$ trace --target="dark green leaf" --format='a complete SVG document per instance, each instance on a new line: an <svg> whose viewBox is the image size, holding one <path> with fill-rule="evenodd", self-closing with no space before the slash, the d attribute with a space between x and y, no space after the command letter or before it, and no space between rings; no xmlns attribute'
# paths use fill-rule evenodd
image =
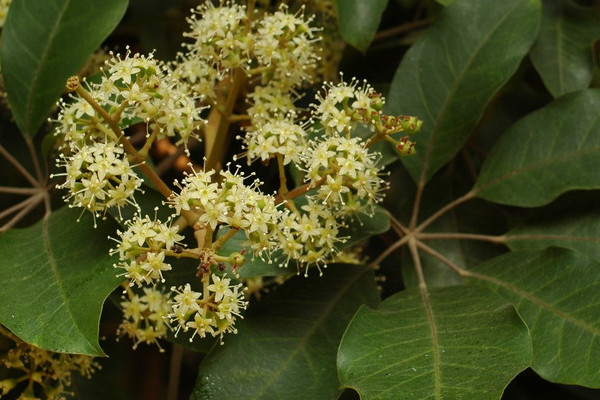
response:
<svg viewBox="0 0 600 400"><path fill-rule="evenodd" d="M416 288L404 291L387 298L377 310L361 307L347 329L340 345L338 356L338 365L341 384L345 387L351 387L359 392L362 400L383 399L421 400L426 399L461 399L466 400L499 399L504 388L517 374L528 366L531 358L531 344L526 327L511 305L498 296L489 291L460 286L430 289L425 293Z"/></svg>
<svg viewBox="0 0 600 400"><path fill-rule="evenodd" d="M343 38L350 44L363 52L367 50L376 32L380 22L382 14L387 5L388 0L371 0L367 1L361 0L335 0L337 5L339 22L339 30Z"/></svg>
<svg viewBox="0 0 600 400"><path fill-rule="evenodd" d="M91 216L86 212L77 223L81 211L65 207L30 228L7 231L0 236L0 273L4 287L0 292L0 322L25 341L47 350L99 356L104 354L98 343L98 326L103 303L106 298L122 279L116 277L112 258L107 255L110 245L107 236L114 233L117 224L107 222L97 229L92 228Z"/></svg>
<svg viewBox="0 0 600 400"><path fill-rule="evenodd" d="M348 237L346 242L337 246L340 249L348 248L372 236L383 233L389 230L390 226L389 213L381 207L377 206L373 216L361 215L357 215L346 221L347 227L340 229L339 237Z"/></svg>
<svg viewBox="0 0 600 400"><path fill-rule="evenodd" d="M128 4L127 0L54 0L50 1L28 0L19 0L12 4L3 29L1 51L2 71L8 97L14 117L22 133L26 136L33 137L64 89L66 79L77 71L115 27L124 14Z"/></svg>
<svg viewBox="0 0 600 400"><path fill-rule="evenodd" d="M225 346L215 346L200 367L196 388L191 396L192 400L228 399L337 399L340 393L335 364L338 343L348 322L362 303L374 306L378 303L378 293L374 283L372 272L365 268L352 265L331 265L322 277L294 277L262 301L258 303L238 325L239 333L225 337Z"/></svg>
<svg viewBox="0 0 600 400"><path fill-rule="evenodd" d="M540 4L538 0L512 0L496 1L462 0L444 9L439 19L407 53L396 73L388 98L386 113L416 116L424 121L423 130L413 138L417 141L417 155L401 158L415 181L424 183L458 152L481 117L491 99L513 74L535 39L540 19Z"/></svg>
<svg viewBox="0 0 600 400"><path fill-rule="evenodd" d="M506 234L506 243L512 250L539 250L552 246L566 247L580 252L594 259L600 259L600 210L599 193L595 191L589 192L575 192L566 194L550 205L536 211L525 221Z"/></svg>
<svg viewBox="0 0 600 400"><path fill-rule="evenodd" d="M476 196L499 203L527 207L540 206L548 203L564 192L576 189L591 189L600 188L600 124L600 90L591 89L570 94L527 116L518 122L502 136L486 160L475 186Z"/></svg>
<svg viewBox="0 0 600 400"><path fill-rule="evenodd" d="M531 50L530 55L532 62L551 94L556 98L573 91L587 88L592 80L592 72L594 64L591 45L594 40L600 37L600 16L596 7L582 7L570 0L546 0L543 4L542 20L539 35Z"/></svg>
<svg viewBox="0 0 600 400"><path fill-rule="evenodd" d="M484 285L494 290L512 302L529 328L533 344L533 356L532 367L542 377L552 381L600 388L600 292L600 263L568 249L551 248L541 252L513 252L496 258L470 273L472 282Z"/></svg>
<svg viewBox="0 0 600 400"><path fill-rule="evenodd" d="M294 267L280 267L275 255L274 257L275 261L269 262L258 257L253 258L251 252L246 252L245 256L247 261L238 271L240 278L248 278L264 276L274 276L294 274L298 270ZM246 247L244 243L247 239L243 231L240 231L227 241L219 252L220 255L226 256L230 256L232 253L244 251Z"/></svg>

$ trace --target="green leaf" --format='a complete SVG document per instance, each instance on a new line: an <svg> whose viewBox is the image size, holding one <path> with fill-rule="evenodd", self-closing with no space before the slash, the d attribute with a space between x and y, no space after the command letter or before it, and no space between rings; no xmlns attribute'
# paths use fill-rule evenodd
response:
<svg viewBox="0 0 600 400"><path fill-rule="evenodd" d="M297 269L293 267L280 267L274 255L275 261L269 263L268 261L263 260L258 257L253 258L251 253L245 253L246 261L242 267L238 271L240 278L248 278L266 276L276 276L293 274L297 272ZM242 251L247 247L243 245L247 239L245 233L243 231L239 231L231 238L226 242L219 252L220 255L225 256L229 256L233 253ZM227 230L223 229L223 235Z"/></svg>
<svg viewBox="0 0 600 400"><path fill-rule="evenodd" d="M538 37L530 52L531 61L543 80L546 87L554 97L559 97L567 93L587 88L592 80L593 63L592 42L600 36L600 16L596 7L583 7L570 0L546 0L543 4L543 11L540 32Z"/></svg>
<svg viewBox="0 0 600 400"><path fill-rule="evenodd" d="M367 1L361 0L335 0L337 6L339 22L339 30L343 38L350 44L359 50L365 52L369 46L378 28L381 18L383 12L387 6L388 0L371 0Z"/></svg>
<svg viewBox="0 0 600 400"><path fill-rule="evenodd" d="M417 155L410 157L401 157L403 162L416 182L426 182L459 151L480 119L490 100L514 73L535 39L540 19L540 4L538 0L510 0L496 1L462 0L443 9L439 19L407 53L395 75L388 98L386 113L416 116L424 121L421 132L413 137L417 144Z"/></svg>
<svg viewBox="0 0 600 400"><path fill-rule="evenodd" d="M390 224L389 214L384 208L377 206L373 215L372 216L360 215L356 215L346 222L347 226L340 229L338 237L348 237L345 243L335 246L341 250L348 248L372 236L383 233L389 230Z"/></svg>
<svg viewBox="0 0 600 400"><path fill-rule="evenodd" d="M0 322L25 341L47 350L100 356L104 354L98 343L98 328L103 302L113 289L118 286L122 279L116 277L112 258L107 255L110 245L106 235L113 234L117 224L107 222L97 229L92 228L93 222L87 212L76 222L82 211L65 207L30 228L10 230L0 235L0 273L4 287L0 291Z"/></svg>
<svg viewBox="0 0 600 400"><path fill-rule="evenodd" d="M600 384L600 272L600 263L567 249L551 248L541 252L513 252L496 258L470 273L470 279L475 283L485 285L512 302L529 328L533 344L533 356L532 367L541 377L552 381L598 388Z"/></svg>
<svg viewBox="0 0 600 400"><path fill-rule="evenodd" d="M216 346L201 365L192 400L229 399L337 399L340 393L335 364L338 343L348 322L361 304L377 305L379 297L371 270L353 265L331 265L322 277L294 277L255 306L245 318L237 323L239 331L237 335L225 336L225 346Z"/></svg>
<svg viewBox="0 0 600 400"><path fill-rule="evenodd" d="M564 192L576 189L593 189L600 188L600 124L600 90L591 89L566 95L537 111L530 114L519 121L501 137L486 160L475 186L476 196L498 203L528 207L540 206L548 203Z"/></svg>
<svg viewBox="0 0 600 400"><path fill-rule="evenodd" d="M525 221L506 233L506 244L513 250L540 250L552 246L563 247L578 251L587 256L594 259L600 259L600 209L599 194L597 191L579 192L567 193L549 206L536 210Z"/></svg>
<svg viewBox="0 0 600 400"><path fill-rule="evenodd" d="M348 327L340 344L338 356L339 375L342 386L358 390L362 400L383 399L421 400L426 399L461 399L466 400L499 399L505 387L517 374L528 366L531 358L531 344L526 327L513 308L501 298L488 290L462 286L430 289L425 293L416 288L404 291L387 298L376 311L362 306Z"/></svg>
<svg viewBox="0 0 600 400"><path fill-rule="evenodd" d="M448 5L452 4L458 0L436 0L438 3L444 6L448 6Z"/></svg>
<svg viewBox="0 0 600 400"><path fill-rule="evenodd" d="M22 133L30 138L34 136L63 91L66 79L77 71L115 27L124 14L128 4L127 0L53 0L49 1L29 0L19 0L11 5L2 33L2 47L0 51L4 81L14 117Z"/></svg>

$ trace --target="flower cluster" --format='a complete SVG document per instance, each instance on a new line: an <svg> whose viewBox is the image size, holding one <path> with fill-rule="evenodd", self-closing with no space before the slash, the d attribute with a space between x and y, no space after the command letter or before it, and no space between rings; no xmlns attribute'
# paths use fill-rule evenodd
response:
<svg viewBox="0 0 600 400"><path fill-rule="evenodd" d="M372 213L386 186L381 174L380 155L369 148L377 140L391 141L402 154L414 153L414 144L406 136L397 141L390 136L399 132L415 133L421 125L417 119L382 115L384 98L366 83L327 83L308 110L297 107L302 87L315 79L319 55L319 30L311 27L312 16L305 16L303 7L293 14L284 5L271 12L263 10L254 12L232 2L222 2L218 6L209 1L198 7L189 20L191 31L185 35L191 40L173 63L166 65L149 56L134 55L114 56L104 64L102 81L81 86L76 81L70 86L77 95L61 103L57 132L64 140L59 165L66 168L64 183L59 186L69 190L65 198L73 204L99 214L114 206L120 209L126 204L137 205L133 197L142 183L132 168L140 169L160 190L173 214L164 222L135 214L118 234L112 254L118 254L120 274L128 280L123 301L124 318L118 332L133 339L135 347L142 343L157 343L170 329L193 332L191 338L217 337L236 332L235 322L247 305L242 284L231 282L246 260L244 253L284 266L295 262L299 270L315 265L319 270L337 255L346 239L341 232L356 212ZM188 164L191 171L173 182L174 193L150 166L143 164L155 140L175 138L176 144L183 144L198 131L205 131L207 160L205 167ZM258 159L266 165L275 158L280 192L268 195L261 189L263 182L238 168L221 170L222 156L214 163L213 146L224 146L220 141L239 120L244 122L238 138L242 140L249 164ZM173 268L172 258L196 261L195 277L168 292L162 288ZM135 123L147 129L144 144L133 143L123 131ZM365 141L354 134L357 125L367 126L372 136ZM294 167L296 188L289 190L287 168ZM200 118L204 108L211 108L207 123ZM187 226L194 232L186 241L182 233ZM232 251L230 243L241 246ZM246 102L236 101L244 94Z"/></svg>
<svg viewBox="0 0 600 400"><path fill-rule="evenodd" d="M37 399L40 391L45 394L47 399L62 399L69 394L68 390L71 385L71 379L74 372L89 378L99 368L99 364L91 357L83 355L56 353L40 349L14 338L17 342L15 347L11 348L4 356L0 357L0 365L5 367L15 372L12 377L0 381L0 397L9 394L16 396L17 392L21 392L19 399Z"/></svg>
<svg viewBox="0 0 600 400"><path fill-rule="evenodd" d="M131 220L127 221L127 230L123 232L117 231L119 238L117 247L110 252L113 254L118 252L121 263L114 266L126 270L122 275L129 279L131 287L136 283L139 288L144 284L152 284L164 281L162 273L172 269L171 265L165 262L165 252L170 251L174 245L184 238L179 234L177 226L170 226L169 221L163 223L156 219L152 220L147 216L143 218L136 216Z"/></svg>
<svg viewBox="0 0 600 400"><path fill-rule="evenodd" d="M300 162L301 153L307 144L307 133L305 129L306 125L299 125L288 119L272 119L265 122L256 124L253 128L249 129L245 137L247 145L247 154L248 160L258 159L265 161L277 156L278 154L282 156L284 165L294 161L296 164Z"/></svg>
<svg viewBox="0 0 600 400"><path fill-rule="evenodd" d="M276 245L274 237L278 225L281 212L275 203L274 197L261 193L258 189L260 183L257 179L247 186L245 180L249 177L240 172L223 171L219 173L220 183L213 182L214 170L210 171L198 171L187 175L183 182L174 182L181 189L180 193L172 196L171 203L179 215L183 211L193 211L199 214L198 222L208 227L214 231L218 225L244 231L249 241L250 247L258 253L265 251L272 252Z"/></svg>
<svg viewBox="0 0 600 400"><path fill-rule="evenodd" d="M121 302L124 316L124 320L120 325L118 331L120 335L125 335L134 340L134 350L140 343L155 344L161 349L158 340L166 337L168 329L167 320L168 315L171 310L169 303L169 294L153 288L144 287L143 290L144 295L140 296L136 294L132 294L130 298Z"/></svg>
<svg viewBox="0 0 600 400"><path fill-rule="evenodd" d="M226 333L238 333L233 324L237 318L242 318L240 313L247 305L240 284L232 284L230 279L212 274L212 283L208 284L202 293L192 290L190 284L177 288L173 286L172 290L176 293L172 302L172 311L169 315L172 324L177 325L176 334L181 330L185 332L192 329L193 333L190 342L197 334L201 339L209 335L215 337L219 336L222 344L222 336Z"/></svg>
<svg viewBox="0 0 600 400"><path fill-rule="evenodd" d="M312 147L305 157L306 165L306 180L314 187L318 187L315 197L340 215L347 215L370 208L382 198L380 192L385 184L379 175L381 168L377 164L377 156L364 147L364 143L358 138L350 138L334 135L323 140L314 142Z"/></svg>
<svg viewBox="0 0 600 400"><path fill-rule="evenodd" d="M124 150L118 144L110 142L97 142L89 145L83 144L81 148L73 147L74 152L68 155L61 154L58 165L66 169L65 173L55 174L55 176L65 176L65 182L58 187L68 189L69 193L64 198L74 207L82 207L92 212L95 217L104 212L109 208L116 206L119 210L128 203L135 205L133 195L141 185L141 181L132 168L124 154Z"/></svg>

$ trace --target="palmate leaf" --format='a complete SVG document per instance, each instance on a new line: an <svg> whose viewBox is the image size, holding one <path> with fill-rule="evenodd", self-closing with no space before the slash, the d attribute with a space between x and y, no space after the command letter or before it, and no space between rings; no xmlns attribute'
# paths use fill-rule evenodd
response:
<svg viewBox="0 0 600 400"><path fill-rule="evenodd" d="M23 340L47 350L100 356L104 354L98 343L98 328L103 302L110 293L123 280L116 277L112 258L107 255L110 245L106 236L114 233L117 224L107 223L95 230L87 212L76 222L81 211L65 207L30 228L10 230L0 235L0 271L3 287L0 291L0 322Z"/></svg>
<svg viewBox="0 0 600 400"><path fill-rule="evenodd" d="M506 245L513 250L541 250L547 247L554 246L564 247L581 252L591 258L600 260L600 204L599 200L600 194L596 191L576 192L567 193L548 206L535 210L526 220L509 231L506 235Z"/></svg>
<svg viewBox="0 0 600 400"><path fill-rule="evenodd" d="M402 157L402 161L415 181L425 183L458 152L479 120L493 96L513 74L528 51L536 36L540 18L540 2L536 0L509 0L497 1L461 0L443 9L439 19L407 53L395 75L388 97L386 113L416 116L424 121L421 132L415 138L417 145L417 155L410 157Z"/></svg>
<svg viewBox="0 0 600 400"><path fill-rule="evenodd" d="M552 381L598 388L600 383L600 263L570 250L557 248L551 248L544 251L514 252L497 257L469 273L471 282L488 287L512 302L529 328L533 344L533 355L532 368L542 377Z"/></svg>
<svg viewBox="0 0 600 400"><path fill-rule="evenodd" d="M361 400L386 399L420 400L435 399L491 400L499 399L505 387L517 374L528 366L531 358L531 342L525 325L511 305L490 291L472 287L454 286L441 288L428 289L426 295L417 288L409 289L389 297L375 310L361 307L348 327L340 344L338 355L338 368L342 386L355 389L361 395Z"/></svg>
<svg viewBox="0 0 600 400"><path fill-rule="evenodd" d="M592 50L592 42L600 37L600 15L597 9L593 7L583 7L570 0L546 0L543 4L543 12L540 33L530 52L530 57L535 67L547 88L554 97L559 97L567 93L587 88L592 80L592 73L594 64Z"/></svg>
<svg viewBox="0 0 600 400"><path fill-rule="evenodd" d="M72 0L20 0L12 2L2 33L2 46L0 52L2 71L8 97L15 120L24 136L33 137L64 89L66 79L77 71L115 27L124 14L128 4L128 0L88 0L84 1Z"/></svg>
<svg viewBox="0 0 600 400"><path fill-rule="evenodd" d="M337 348L345 327L361 304L376 306L379 300L379 295L374 282L372 270L354 265L333 265L326 269L323 277L294 277L263 300L257 303L237 325L239 334L225 336L225 346L215 346L200 367L192 400L227 399L337 399L340 393L335 364Z"/></svg>
<svg viewBox="0 0 600 400"><path fill-rule="evenodd" d="M350 44L361 51L365 52L372 40L378 28L382 14L387 5L388 0L371 0L367 1L361 0L335 0L337 6L339 22L339 30L343 38Z"/></svg>
<svg viewBox="0 0 600 400"><path fill-rule="evenodd" d="M548 203L564 192L576 189L600 189L600 122L600 90L589 89L564 96L545 107L528 115L516 123L500 138L487 158L475 186L476 196L498 203L527 207L541 206Z"/></svg>

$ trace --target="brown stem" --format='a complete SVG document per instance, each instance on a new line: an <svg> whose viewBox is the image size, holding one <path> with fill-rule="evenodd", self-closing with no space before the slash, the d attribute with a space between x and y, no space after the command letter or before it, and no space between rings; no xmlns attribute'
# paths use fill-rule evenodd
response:
<svg viewBox="0 0 600 400"><path fill-rule="evenodd" d="M406 227L397 219L390 213L388 211L388 213L390 220L392 229L399 235L402 236L406 235L409 231L407 227Z"/></svg>
<svg viewBox="0 0 600 400"><path fill-rule="evenodd" d="M99 113L111 129L119 143L122 144L124 149L132 158L133 163L137 164L147 178L154 184L157 189L165 198L169 198L173 194L171 190L151 167L143 162L144 160L123 133L117 121L105 110L100 106L87 90L80 85L78 85L75 91L85 100L90 104L95 111Z"/></svg>
<svg viewBox="0 0 600 400"><path fill-rule="evenodd" d="M472 189L471 191L449 203L436 212L415 228L413 232L418 233L422 231L441 216L452 209L465 202L475 197L476 191Z"/></svg>
<svg viewBox="0 0 600 400"><path fill-rule="evenodd" d="M219 251L226 242L236 234L239 232L239 229L231 228L223 235L213 242L211 248L215 253Z"/></svg>
<svg viewBox="0 0 600 400"><path fill-rule="evenodd" d="M0 193L16 194L29 195L35 194L35 193L39 192L39 189L33 188L12 187L0 186Z"/></svg>
<svg viewBox="0 0 600 400"><path fill-rule="evenodd" d="M414 230L417 224L419 211L422 198L425 185L424 180L421 178L418 184L414 202L413 207L411 218L409 225L409 230Z"/></svg>
<svg viewBox="0 0 600 400"><path fill-rule="evenodd" d="M232 114L240 92L245 83L247 78L245 73L241 68L237 68L234 72L223 112L224 117L220 118L214 117L213 113L220 111L212 110L208 120L217 121L218 125L214 133L210 128L210 123L205 130L206 146L207 150L205 168L206 170L219 169L225 154L226 148L226 144L229 138L228 132L231 124L230 118Z"/></svg>
<svg viewBox="0 0 600 400"><path fill-rule="evenodd" d="M42 191L43 198L45 211L45 216L49 216L52 210L51 208L50 197L49 193L44 189L46 185L47 181L46 173L42 171L38 158L37 153L33 142L30 138L26 138L26 143L31 157L38 179L38 186Z"/></svg>
<svg viewBox="0 0 600 400"><path fill-rule="evenodd" d="M276 204L279 204L286 200L294 199L314 188L320 187L327 179L327 175L325 175L315 183L309 182L305 184L290 191L284 195L278 194L275 199Z"/></svg>
<svg viewBox="0 0 600 400"><path fill-rule="evenodd" d="M417 245L420 249L441 261L441 262L445 264L452 270L460 276L463 277L468 275L467 271L461 268L457 265L432 248L428 246L421 242L417 242Z"/></svg>
<svg viewBox="0 0 600 400"><path fill-rule="evenodd" d="M428 18L407 23L378 32L374 37L373 41L377 41L400 35L401 34L429 25L433 22L433 18Z"/></svg>
<svg viewBox="0 0 600 400"><path fill-rule="evenodd" d="M377 257L374 261L369 264L369 268L375 268L386 258L399 248L401 247L408 242L409 238L409 236L404 236L399 240L389 247Z"/></svg>
<svg viewBox="0 0 600 400"><path fill-rule="evenodd" d="M1 144L0 146L0 154L10 162L15 168L19 172L35 187L39 187L40 183L12 156Z"/></svg>
<svg viewBox="0 0 600 400"><path fill-rule="evenodd" d="M16 224L33 209L46 197L43 195L37 195L30 198L32 201L28 204L20 211L15 215L5 224L0 228L0 232L6 231L11 228Z"/></svg>

